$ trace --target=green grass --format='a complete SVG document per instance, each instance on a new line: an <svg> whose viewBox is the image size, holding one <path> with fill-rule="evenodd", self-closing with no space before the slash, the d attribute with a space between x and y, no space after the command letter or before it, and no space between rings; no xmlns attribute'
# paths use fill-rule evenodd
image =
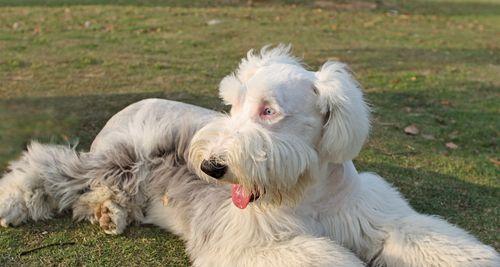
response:
<svg viewBox="0 0 500 267"><path fill-rule="evenodd" d="M314 4L306 1L274 1L247 6L245 1L161 1L108 1L106 5L100 0L24 0L14 1L0 0L0 170L4 170L8 161L17 157L31 138L53 143L79 139L81 149L87 149L92 139L110 116L128 104L147 97L164 97L217 109L223 109L217 97L217 83L235 67L247 50L271 43L292 43L296 54L303 57L313 70L327 59L338 59L349 63L363 85L374 110L374 125L370 141L356 161L359 169L377 172L395 185L418 211L439 215L471 232L485 242L500 250L500 189L498 159L500 100L500 3L491 1L379 1L353 5L343 2ZM97 226L72 222L67 215L51 221L28 224L15 229L0 229L0 265L185 265L189 263L180 240L170 234L153 227L131 227L120 237L105 236ZM416 136L406 136L402 129L413 122L422 132ZM24 251L55 243L69 244L43 248L24 255ZM206 22L217 18L223 22L209 27ZM446 148L447 141L459 145L455 150Z"/></svg>

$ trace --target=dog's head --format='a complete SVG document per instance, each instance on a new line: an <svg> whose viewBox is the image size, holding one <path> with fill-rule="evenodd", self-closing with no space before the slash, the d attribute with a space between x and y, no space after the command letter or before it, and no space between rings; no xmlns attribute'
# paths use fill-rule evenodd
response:
<svg viewBox="0 0 500 267"><path fill-rule="evenodd" d="M290 56L290 46L279 46L272 49L264 48L257 54L250 51L240 64L237 70L223 79L220 85L220 95L226 104L231 106L231 114L210 122L196 133L190 145L190 164L199 176L209 181L216 179L233 184L232 199L239 208L245 208L250 202L259 198L259 204L294 204L300 199L306 186L310 183L319 167L328 162L338 163L353 159L359 152L369 132L369 109L363 100L363 96L359 86L345 65L337 62L327 62L316 72L306 70L298 59Z"/></svg>

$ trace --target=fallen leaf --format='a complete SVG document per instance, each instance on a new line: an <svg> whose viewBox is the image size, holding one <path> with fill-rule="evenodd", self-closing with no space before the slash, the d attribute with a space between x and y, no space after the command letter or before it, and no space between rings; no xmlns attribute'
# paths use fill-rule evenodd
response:
<svg viewBox="0 0 500 267"><path fill-rule="evenodd" d="M105 27L105 31L109 32L114 30L114 26L111 24L107 24Z"/></svg>
<svg viewBox="0 0 500 267"><path fill-rule="evenodd" d="M407 134L412 135L416 135L420 133L418 132L420 132L418 128L415 124L412 124L404 128L404 132Z"/></svg>
<svg viewBox="0 0 500 267"><path fill-rule="evenodd" d="M456 144L452 142L449 142L445 144L447 148L452 149L456 149L458 148L458 144L457 146Z"/></svg>
<svg viewBox="0 0 500 267"><path fill-rule="evenodd" d="M13 22L12 28L13 30L17 30L20 26L20 23L19 22L15 22L14 24Z"/></svg>
<svg viewBox="0 0 500 267"><path fill-rule="evenodd" d="M451 106L451 102L448 100L441 100L440 103L441 105L446 106Z"/></svg>
<svg viewBox="0 0 500 267"><path fill-rule="evenodd" d="M40 25L36 25L38 26L35 26L33 33L34 31L34 34L40 34L42 30Z"/></svg>
<svg viewBox="0 0 500 267"><path fill-rule="evenodd" d="M494 159L495 158L491 158L488 160L494 164L494 165L499 166L500 166L500 160Z"/></svg>

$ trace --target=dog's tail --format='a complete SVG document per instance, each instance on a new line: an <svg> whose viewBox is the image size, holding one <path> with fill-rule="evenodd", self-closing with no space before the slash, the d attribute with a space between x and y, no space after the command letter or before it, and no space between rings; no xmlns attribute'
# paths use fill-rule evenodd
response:
<svg viewBox="0 0 500 267"><path fill-rule="evenodd" d="M90 181L87 159L91 157L90 153L78 153L74 147L58 145L44 145L37 142L32 142L20 158L9 165L7 172L0 180L0 219L4 218L4 223L17 224L22 222L29 218L35 220L50 218L56 210L62 211L71 206L81 194L88 189Z"/></svg>

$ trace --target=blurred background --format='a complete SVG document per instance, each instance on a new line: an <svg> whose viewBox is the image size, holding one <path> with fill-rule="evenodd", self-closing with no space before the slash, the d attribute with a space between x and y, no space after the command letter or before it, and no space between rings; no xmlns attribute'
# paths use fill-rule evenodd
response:
<svg viewBox="0 0 500 267"><path fill-rule="evenodd" d="M500 2L474 0L414 1L383 0L375 1L302 1L298 0L262 1L213 0L209 1L157 0L132 1L72 0L0 0L0 171L4 171L8 162L18 156L30 139L58 143L80 143L79 148L84 151L108 118L127 105L144 98L159 97L182 101L218 110L225 110L217 96L218 82L233 70L248 50L268 44L289 43L293 45L295 55L303 57L310 69L317 69L325 60L340 60L349 64L359 79L374 110L373 129L370 140L356 161L358 169L379 173L396 186L418 211L439 215L471 232L485 242L500 250L500 189L498 144L500 127ZM182 244L175 236L153 227L131 227L120 237L107 236L96 226L71 221L69 214L55 220L26 225L13 229L0 229L0 266L15 265L190 265Z"/></svg>

